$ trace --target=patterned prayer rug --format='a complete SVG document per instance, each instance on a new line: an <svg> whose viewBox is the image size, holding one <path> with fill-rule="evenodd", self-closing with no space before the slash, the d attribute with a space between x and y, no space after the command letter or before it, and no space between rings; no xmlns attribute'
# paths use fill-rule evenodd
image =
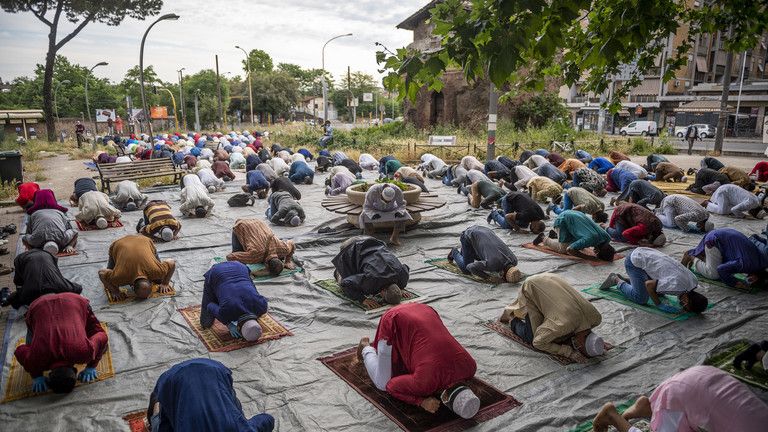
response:
<svg viewBox="0 0 768 432"><path fill-rule="evenodd" d="M85 225L85 224L79 221L76 221L77 226L80 231L90 231L99 230L99 228L94 224ZM108 222L107 228L119 228L124 226L118 218L112 222Z"/></svg>
<svg viewBox="0 0 768 432"><path fill-rule="evenodd" d="M471 274L465 274L453 263L449 262L447 258L432 258L424 262L440 269L445 270L462 277L484 284L488 284L495 285L504 283L504 280L498 276L494 276L488 279L484 279Z"/></svg>
<svg viewBox="0 0 768 432"><path fill-rule="evenodd" d="M752 386L757 387L768 392L768 371L763 369L761 362L756 362L750 370L736 369L733 365L733 359L751 345L750 341L742 340L726 347L721 351L714 354L704 361L704 365L710 365L719 368L745 383Z"/></svg>
<svg viewBox="0 0 768 432"><path fill-rule="evenodd" d="M761 289L757 284L749 285L745 288L741 288L733 286L730 286L719 280L715 280L709 279L705 277L697 272L692 270L692 271L699 281L715 286L729 289L734 290L745 293L752 294L756 293ZM733 276L741 282L746 284L747 275L739 273Z"/></svg>
<svg viewBox="0 0 768 432"><path fill-rule="evenodd" d="M563 365L567 365L576 363L587 364L593 362L593 360L579 354L579 360L574 360L566 357L548 353L539 350L535 348L530 344L526 342L512 331L508 325L496 320L483 323L484 326L498 333L503 336L516 342L531 350L545 354L557 362ZM606 351L610 350L615 347L611 344L604 341L604 346Z"/></svg>
<svg viewBox="0 0 768 432"><path fill-rule="evenodd" d="M612 262L603 261L598 259L591 248L583 250L581 251L592 259L586 259L566 254L562 254L554 251L546 247L542 244L537 246L532 243L524 243L522 247L538 251L565 259L574 260L584 262L592 266L601 266L610 264ZM613 262L624 258L624 255L618 253L614 255Z"/></svg>
<svg viewBox="0 0 768 432"><path fill-rule="evenodd" d="M146 419L147 414L145 410L140 410L127 414L121 418L127 423L129 428L130 432L150 432Z"/></svg>
<svg viewBox="0 0 768 432"><path fill-rule="evenodd" d="M45 393L32 393L32 378L30 374L25 371L13 354L6 387L5 396L1 403L5 403L21 399L52 393L50 390ZM111 350L108 346L107 350L102 357L97 367L98 375L95 381L88 383L81 383L78 379L76 386L86 385L105 380L115 376L115 372L113 368ZM86 368L84 364L74 365L79 372ZM25 338L20 338L15 346L17 347L25 343ZM108 332L108 328L106 323L101 323L102 327Z"/></svg>
<svg viewBox="0 0 768 432"><path fill-rule="evenodd" d="M330 279L315 281L315 285L353 304L364 311L368 314L377 314L386 310L394 306L386 303L379 293L373 296L368 296L365 303L351 299L350 297L346 296L335 280ZM402 292L402 299L401 304L418 302L423 304L428 298L410 290L404 289Z"/></svg>
<svg viewBox="0 0 768 432"><path fill-rule="evenodd" d="M278 275L274 276L268 275L253 277L251 278L255 281L262 281L271 279L279 277L288 276L298 273L303 272L303 268L297 265L294 269L285 269ZM260 264L246 264L250 271L259 271L264 269L266 265ZM216 263L226 262L226 258L222 257L214 257L213 260Z"/></svg>
<svg viewBox="0 0 768 432"><path fill-rule="evenodd" d="M227 352L281 338L294 335L289 330L267 313L258 318L258 322L261 326L263 331L262 335L258 340L253 342L242 339L235 339L231 336L228 328L223 324L215 320L213 326L207 329L203 329L200 325L200 316L201 306L197 305L181 309L179 311L188 323L194 332L203 343L209 352Z"/></svg>
<svg viewBox="0 0 768 432"><path fill-rule="evenodd" d="M474 378L466 383L481 400L481 407L476 416L471 419L463 419L459 417L442 404L436 414L431 414L419 407L408 404L398 400L386 393L379 390L374 386L367 373L363 364L356 359L356 347L349 349L327 357L319 358L322 363L353 388L357 392L402 429L407 432L451 432L465 430L503 414L512 409L522 404L513 397L503 393L480 379Z"/></svg>
<svg viewBox="0 0 768 432"><path fill-rule="evenodd" d="M121 287L120 289L125 295L126 293L126 298L122 300L115 299L111 294L108 289L104 288L104 292L107 297L109 304L119 304L131 302L136 300L136 296L132 288L125 287ZM159 284L153 284L152 289L152 293L149 298L171 297L177 295L173 284L170 285L171 291L167 293L159 293Z"/></svg>

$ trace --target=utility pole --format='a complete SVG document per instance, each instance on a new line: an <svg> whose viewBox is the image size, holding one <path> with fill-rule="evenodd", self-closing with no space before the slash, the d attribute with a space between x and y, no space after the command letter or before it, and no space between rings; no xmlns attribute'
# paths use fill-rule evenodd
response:
<svg viewBox="0 0 768 432"><path fill-rule="evenodd" d="M195 98L194 102L195 112L195 131L200 131L201 129L199 113L198 107L199 103L199 89L195 91Z"/></svg>
<svg viewBox="0 0 768 432"><path fill-rule="evenodd" d="M352 106L352 124L354 125L356 122L356 104L355 97L351 90L351 68L352 67L348 66L348 91L350 94L350 103Z"/></svg>
<svg viewBox="0 0 768 432"><path fill-rule="evenodd" d="M215 55L215 60L217 83L218 102L219 118L219 123L223 128L225 121L223 110L223 105L221 89L221 78L219 72L218 55Z"/></svg>
<svg viewBox="0 0 768 432"><path fill-rule="evenodd" d="M714 147L715 156L718 156L722 153L725 130L727 126L728 114L727 107L730 88L731 74L731 70L733 62L733 52L727 50L726 59L722 85L723 87L722 91L720 109ZM732 32L732 27L729 27L728 34L728 39L730 39Z"/></svg>
<svg viewBox="0 0 768 432"><path fill-rule="evenodd" d="M746 51L744 51L742 55L742 64L740 74L740 81L738 94L737 99L736 111L734 129L734 136L738 136L738 126L740 106L743 85L744 77L744 71L746 64Z"/></svg>
<svg viewBox="0 0 768 432"><path fill-rule="evenodd" d="M183 87L183 72L186 68L182 68L178 70L179 78L179 83L180 105L180 109L182 120L182 124L185 132L187 130L187 122L185 114L185 105Z"/></svg>
<svg viewBox="0 0 768 432"><path fill-rule="evenodd" d="M495 146L496 140L497 118L499 94L494 84L490 82L489 93L489 109L487 129L487 160L495 159Z"/></svg>

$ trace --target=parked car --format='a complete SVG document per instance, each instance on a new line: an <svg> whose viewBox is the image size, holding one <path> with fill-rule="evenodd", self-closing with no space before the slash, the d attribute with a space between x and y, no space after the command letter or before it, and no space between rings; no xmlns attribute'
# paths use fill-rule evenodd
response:
<svg viewBox="0 0 768 432"><path fill-rule="evenodd" d="M643 136L650 135L657 135L657 124L653 121L634 121L626 126L621 128L619 133L623 136L628 135L639 135Z"/></svg>
<svg viewBox="0 0 768 432"><path fill-rule="evenodd" d="M711 138L715 137L717 128L706 124L694 124L698 130L698 134L700 138ZM684 138L688 126L676 126L674 130L675 135L679 138Z"/></svg>

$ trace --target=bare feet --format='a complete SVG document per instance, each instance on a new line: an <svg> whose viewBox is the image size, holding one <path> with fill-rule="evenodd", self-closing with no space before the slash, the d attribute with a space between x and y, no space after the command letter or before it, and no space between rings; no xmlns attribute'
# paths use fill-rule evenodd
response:
<svg viewBox="0 0 768 432"><path fill-rule="evenodd" d="M613 403L605 403L593 420L593 430L597 432L604 432L608 431L609 426L613 425L612 418L619 415Z"/></svg>
<svg viewBox="0 0 768 432"><path fill-rule="evenodd" d="M368 298L367 298L362 301L362 304L366 307L370 309L377 308L375 307L379 306L377 302L372 299Z"/></svg>
<svg viewBox="0 0 768 432"><path fill-rule="evenodd" d="M158 286L158 292L162 294L166 294L171 292L172 290L171 286L167 284L162 284Z"/></svg>
<svg viewBox="0 0 768 432"><path fill-rule="evenodd" d="M75 248L72 246L68 246L64 248L64 253L69 254L73 253L75 252Z"/></svg>
<svg viewBox="0 0 768 432"><path fill-rule="evenodd" d="M296 268L296 265L291 259L287 258L284 263L284 269L292 270Z"/></svg>
<svg viewBox="0 0 768 432"><path fill-rule="evenodd" d="M633 405L628 408L623 414L622 417L627 420L638 418L650 418L652 415L651 405L648 397L644 396L640 396Z"/></svg>
<svg viewBox="0 0 768 432"><path fill-rule="evenodd" d="M360 341L357 348L357 357L358 361L363 362L362 351L366 346L370 346L370 339L367 337L363 337Z"/></svg>
<svg viewBox="0 0 768 432"><path fill-rule="evenodd" d="M685 252L681 260L681 264L687 268L693 263L694 258L687 252Z"/></svg>
<svg viewBox="0 0 768 432"><path fill-rule="evenodd" d="M420 406L425 410L433 414L437 412L440 407L441 401L434 397L428 397L421 402Z"/></svg>

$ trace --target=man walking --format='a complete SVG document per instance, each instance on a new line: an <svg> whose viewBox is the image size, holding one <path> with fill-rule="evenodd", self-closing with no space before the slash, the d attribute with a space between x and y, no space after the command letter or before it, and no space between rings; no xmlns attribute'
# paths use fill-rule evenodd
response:
<svg viewBox="0 0 768 432"><path fill-rule="evenodd" d="M688 143L688 149L687 154L690 155L692 154L692 148L695 140L700 138L698 132L698 128L693 124L688 126L685 133L685 138Z"/></svg>

